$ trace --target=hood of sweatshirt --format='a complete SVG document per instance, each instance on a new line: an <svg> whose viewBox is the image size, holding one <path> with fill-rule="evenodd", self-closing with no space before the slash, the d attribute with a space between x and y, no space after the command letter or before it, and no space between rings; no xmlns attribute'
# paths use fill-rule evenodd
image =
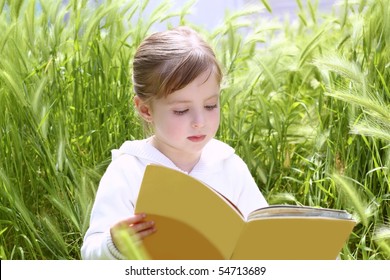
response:
<svg viewBox="0 0 390 280"><path fill-rule="evenodd" d="M151 144L151 138L129 141L124 142L120 148L112 150L112 161L123 155L128 155L133 156L144 162L149 163L160 164L175 169L180 170L172 161ZM223 161L231 157L235 154L235 150L228 145L216 139L212 139L207 143L202 152L201 157L191 173L196 172L201 172L205 169L209 172L221 165Z"/></svg>

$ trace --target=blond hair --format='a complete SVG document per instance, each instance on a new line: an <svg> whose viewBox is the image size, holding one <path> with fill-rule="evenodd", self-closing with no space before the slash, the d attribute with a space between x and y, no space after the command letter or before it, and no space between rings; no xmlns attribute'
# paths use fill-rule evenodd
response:
<svg viewBox="0 0 390 280"><path fill-rule="evenodd" d="M182 89L190 83L201 74L206 71L210 71L209 76L214 74L219 84L222 79L222 72L212 48L192 29L188 27L179 27L174 29L155 33L146 38L138 48L134 57L133 66L133 80L134 90L137 96L146 102L154 98L162 98L177 90Z"/></svg>

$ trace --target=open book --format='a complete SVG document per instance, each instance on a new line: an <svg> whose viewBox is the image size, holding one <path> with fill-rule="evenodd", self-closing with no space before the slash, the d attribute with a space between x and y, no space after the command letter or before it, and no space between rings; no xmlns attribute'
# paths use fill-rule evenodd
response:
<svg viewBox="0 0 390 280"><path fill-rule="evenodd" d="M157 232L143 240L146 251L151 259L264 259L272 260L283 259L287 260L296 259L336 259L341 249L348 239L355 223L350 214L344 211L319 208L283 205L261 208L251 213L248 218L244 218L235 206L223 196L205 184L194 178L181 172L166 167L154 165L147 165L135 209L136 213L145 212L149 219L155 221Z"/></svg>

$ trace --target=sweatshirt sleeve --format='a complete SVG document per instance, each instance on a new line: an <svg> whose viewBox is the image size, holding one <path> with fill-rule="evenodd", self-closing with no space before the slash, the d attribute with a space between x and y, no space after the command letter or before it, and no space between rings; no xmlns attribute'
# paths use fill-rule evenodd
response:
<svg viewBox="0 0 390 280"><path fill-rule="evenodd" d="M142 177L142 170L132 165L130 161L124 156L112 161L108 167L101 180L99 186L91 213L90 221L90 225L84 237L81 253L82 259L124 259L124 256L118 251L113 242L110 233L111 226L117 223L134 215L134 206L136 198L138 195L140 181Z"/></svg>
<svg viewBox="0 0 390 280"><path fill-rule="evenodd" d="M236 156L235 168L235 172L231 172L236 175L234 179L235 181L235 187L238 192L237 196L237 206L240 210L245 218L253 211L257 209L269 206L265 198L261 192L247 166L245 162L240 158Z"/></svg>

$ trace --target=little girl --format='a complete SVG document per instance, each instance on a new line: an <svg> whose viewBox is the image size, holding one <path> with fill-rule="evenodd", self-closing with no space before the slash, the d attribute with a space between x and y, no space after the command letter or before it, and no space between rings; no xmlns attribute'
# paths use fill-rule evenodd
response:
<svg viewBox="0 0 390 280"><path fill-rule="evenodd" d="M145 221L147 213L134 213L134 208L145 169L148 164L160 164L186 173L204 182L226 197L237 206L244 216L255 209L269 206L255 183L246 165L230 146L214 139L220 120L220 111L219 104L222 73L213 51L207 43L193 30L185 26L167 31L154 33L143 41L135 54L133 66L133 78L135 94L134 103L139 114L151 129L153 136L144 140L127 141L117 150L112 151L112 160L101 180L92 211L89 229L86 233L81 251L82 259L125 259L118 246L119 241L114 233L120 228L127 227L129 235L134 234L141 240L158 231L158 226L151 221Z"/></svg>

